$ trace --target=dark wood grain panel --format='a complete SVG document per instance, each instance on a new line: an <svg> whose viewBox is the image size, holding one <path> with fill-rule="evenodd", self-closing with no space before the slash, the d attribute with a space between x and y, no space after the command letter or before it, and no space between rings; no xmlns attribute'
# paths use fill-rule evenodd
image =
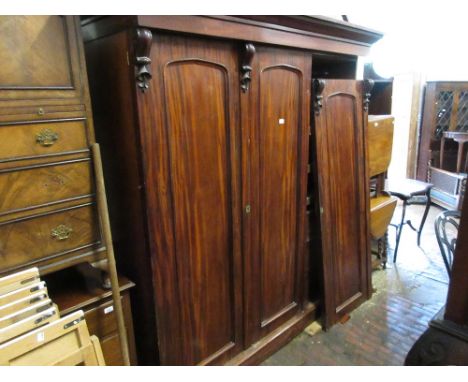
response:
<svg viewBox="0 0 468 382"><path fill-rule="evenodd" d="M328 142L333 142L334 150L328 150L329 160L329 174L334 178L341 179L340 183L334 182L329 182L332 201L329 212L331 221L336 223L334 227L334 252L336 257L335 268L336 275L335 284L335 301L337 313L340 309L340 306L350 299L361 293L360 287L361 273L360 254L361 250L360 245L359 225L351 223L359 216L359 184L355 181L359 179L357 157L357 149L355 140L356 130L358 129L356 112L359 110L356 104L356 96L347 94L330 95L326 100L327 138Z"/></svg>
<svg viewBox="0 0 468 382"><path fill-rule="evenodd" d="M247 343L251 343L288 320L302 308L303 302L305 251L306 172L308 145L309 84L311 69L311 55L298 51L258 46L254 57L249 108L242 111L251 115L251 167L250 172L252 212L249 218L252 229L252 246L247 256L244 270L247 292Z"/></svg>
<svg viewBox="0 0 468 382"><path fill-rule="evenodd" d="M260 75L260 105L259 152L260 167L259 192L261 209L260 216L260 252L262 267L262 322L269 321L282 310L295 303L295 265L297 221L298 191L298 147L301 113L300 107L301 99L301 74L286 67L277 66L264 69Z"/></svg>
<svg viewBox="0 0 468 382"><path fill-rule="evenodd" d="M238 232L239 227L238 176L239 158L237 143L240 130L236 116L237 102L234 83L238 75L234 46L230 44L208 44L203 40L158 36L153 43L152 57L155 73L160 79L161 87L155 86L154 95L163 99L163 108L159 110L164 129L152 130L153 121L145 121L144 138L144 152L148 159L147 182L169 185L165 191L148 195L151 211L153 236L159 237L167 228L165 241L156 240L155 272L160 288L159 310L170 322L162 321L159 335L171 350L166 352L167 364L190 364L215 362L238 347L239 333L240 291L236 284L239 263ZM167 214L158 213L162 207Z"/></svg>
<svg viewBox="0 0 468 382"><path fill-rule="evenodd" d="M15 211L28 209L68 200L82 196L93 194L93 183L91 165L89 159L71 162L53 163L39 165L14 171L0 171L0 216Z"/></svg>
<svg viewBox="0 0 468 382"><path fill-rule="evenodd" d="M179 287L184 301L190 301L190 310L186 319L200 318L192 328L193 338L190 345L201 360L228 344L233 339L231 298L233 290L230 261L232 254L232 228L229 162L228 99L226 99L227 81L227 74L224 67L202 61L191 61L173 62L165 68L164 78L166 89L166 106L167 124L170 134L169 142L173 200L176 255L177 266L181 283ZM199 342L201 338L211 339L211 341Z"/></svg>
<svg viewBox="0 0 468 382"><path fill-rule="evenodd" d="M133 67L128 66L128 55L131 50L129 43L131 39L131 33L122 32L86 44L87 60L95 121L97 126L96 137L101 146L112 232L119 271L138 282L133 292L132 301L135 326L135 336L139 361L143 365L159 364L156 329L154 287L152 281L152 267L149 244L150 237L146 218L145 191L143 173L142 155L140 147L140 135L135 102L134 75Z"/></svg>
<svg viewBox="0 0 468 382"><path fill-rule="evenodd" d="M324 279L325 321L326 326L331 325L370 295L369 279L368 214L369 208L366 163L364 126L363 121L362 87L360 82L348 80L325 80L322 105L315 116L315 129L317 149L317 168L319 173L324 174L319 181L321 217L322 232Z"/></svg>

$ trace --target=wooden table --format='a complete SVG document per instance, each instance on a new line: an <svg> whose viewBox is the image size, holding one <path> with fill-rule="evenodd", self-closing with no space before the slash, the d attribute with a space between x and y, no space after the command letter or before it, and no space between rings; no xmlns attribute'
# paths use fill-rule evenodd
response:
<svg viewBox="0 0 468 382"><path fill-rule="evenodd" d="M399 246L403 225L408 224L413 230L417 232L417 244L419 247L422 230L428 214L431 203L431 199L430 192L433 186L432 184L412 179L403 179L399 180L389 180L386 185L386 190L392 195L397 197L403 201L403 206L401 220L398 225L390 224L396 227L397 231L393 262L395 263ZM405 221L406 207L413 204L420 204L414 202L413 198L417 196L425 196L425 210L418 229L414 227L410 220Z"/></svg>
<svg viewBox="0 0 468 382"><path fill-rule="evenodd" d="M440 168L443 169L444 149L446 139L452 139L458 143L457 163L456 172L466 172L466 162L463 171L461 171L461 164L464 151L464 146L467 141L468 143L468 132L461 132L448 131L444 132L441 140L440 155Z"/></svg>

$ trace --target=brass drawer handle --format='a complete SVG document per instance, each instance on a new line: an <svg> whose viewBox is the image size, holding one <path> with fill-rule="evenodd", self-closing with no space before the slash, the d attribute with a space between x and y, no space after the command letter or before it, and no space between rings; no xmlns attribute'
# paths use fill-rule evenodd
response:
<svg viewBox="0 0 468 382"><path fill-rule="evenodd" d="M53 131L49 129L45 129L40 132L36 135L36 142L45 147L51 146L57 141L59 137L58 133L54 132Z"/></svg>
<svg viewBox="0 0 468 382"><path fill-rule="evenodd" d="M71 233L73 232L73 229L62 224L53 229L52 229L51 233L52 237L56 238L58 240L65 240L69 238Z"/></svg>

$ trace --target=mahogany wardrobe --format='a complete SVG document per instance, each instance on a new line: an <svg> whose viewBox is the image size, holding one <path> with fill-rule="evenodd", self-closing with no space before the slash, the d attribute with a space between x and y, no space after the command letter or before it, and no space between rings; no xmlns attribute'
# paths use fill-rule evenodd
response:
<svg viewBox="0 0 468 382"><path fill-rule="evenodd" d="M290 16L115 16L81 18L97 136L101 146L119 269L137 283L132 299L137 343L141 363L169 365L257 364L285 344L314 320L320 320L327 329L371 296L368 223L368 192L365 131L370 84L356 80L357 58L367 53L372 43L382 37L378 32L322 17Z"/></svg>

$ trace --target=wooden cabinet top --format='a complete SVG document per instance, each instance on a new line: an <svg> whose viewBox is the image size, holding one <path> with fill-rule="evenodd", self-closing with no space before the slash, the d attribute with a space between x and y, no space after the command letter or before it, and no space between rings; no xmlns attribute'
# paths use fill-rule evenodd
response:
<svg viewBox="0 0 468 382"><path fill-rule="evenodd" d="M320 16L177 16L145 15L141 16L106 16L86 17L82 19L83 34L85 41L96 39L125 29L138 27L193 34L245 41L264 43L286 46L318 51L356 55L366 55L371 45L384 36L380 32L346 22Z"/></svg>

